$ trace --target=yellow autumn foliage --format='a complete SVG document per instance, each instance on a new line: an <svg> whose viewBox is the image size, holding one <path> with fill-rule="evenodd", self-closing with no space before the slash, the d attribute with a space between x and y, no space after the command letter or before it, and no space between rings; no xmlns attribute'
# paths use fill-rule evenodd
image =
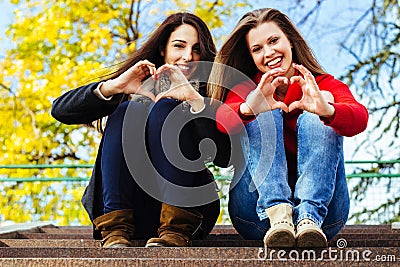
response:
<svg viewBox="0 0 400 267"><path fill-rule="evenodd" d="M53 100L68 90L98 79L112 65L123 59L123 55L136 49L138 38L142 38L142 31L146 28L151 29L160 21L159 16L165 16L165 10L191 10L205 20L210 27L215 29L223 25L222 16L231 14L232 10L244 4L233 1L196 1L194 5L189 1L149 1L85 0L81 1L65 0L60 1L40 0L10 1L14 9L14 19L5 32L12 43L12 48L6 51L4 58L0 58L0 141L0 165L25 164L93 164L101 136L92 128L82 125L64 125L51 117L50 112ZM37 182L1 182L0 207L0 221L10 220L16 222L43 220L50 220L59 225L79 224L84 225L91 224L80 202L86 182ZM0 168L0 178L25 178L72 177L90 177L90 169L47 168L43 169L8 169ZM132 28L137 31L139 35L134 35Z"/></svg>

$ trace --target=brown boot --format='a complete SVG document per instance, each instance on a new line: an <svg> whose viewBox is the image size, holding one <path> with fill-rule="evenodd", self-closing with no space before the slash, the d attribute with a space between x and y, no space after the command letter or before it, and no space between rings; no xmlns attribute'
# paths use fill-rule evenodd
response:
<svg viewBox="0 0 400 267"><path fill-rule="evenodd" d="M295 234L292 215L292 207L288 204L279 204L266 209L266 212L269 218L271 227L267 232L264 238L264 244L268 247L286 248L290 248L295 246Z"/></svg>
<svg viewBox="0 0 400 267"><path fill-rule="evenodd" d="M158 230L159 238L152 238L147 241L146 247L184 247L191 246L192 242L191 240L192 236L200 226L203 218L202 214L196 211L190 212L184 209L167 204L163 203L160 216L160 226Z"/></svg>
<svg viewBox="0 0 400 267"><path fill-rule="evenodd" d="M132 246L131 239L133 239L134 232L133 215L133 210L118 210L108 213L96 218L93 222L95 226L96 230L100 230L102 237L102 247L107 248L130 247Z"/></svg>

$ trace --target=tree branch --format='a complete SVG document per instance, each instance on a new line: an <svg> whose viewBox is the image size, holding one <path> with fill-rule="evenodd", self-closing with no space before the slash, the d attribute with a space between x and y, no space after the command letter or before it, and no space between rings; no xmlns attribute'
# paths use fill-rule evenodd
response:
<svg viewBox="0 0 400 267"><path fill-rule="evenodd" d="M15 96L15 94L11 89L11 88L1 83L0 82L0 87L1 87L6 90L10 92L11 94Z"/></svg>
<svg viewBox="0 0 400 267"><path fill-rule="evenodd" d="M209 9L208 11L210 14L211 10L212 12L213 10L218 4L218 0L216 0L213 4Z"/></svg>
<svg viewBox="0 0 400 267"><path fill-rule="evenodd" d="M301 21L297 23L299 26L306 22L311 15L316 11L317 11L321 4L324 0L318 0L313 8L300 20Z"/></svg>
<svg viewBox="0 0 400 267"><path fill-rule="evenodd" d="M385 106L378 107L374 108L370 108L369 111L371 112L375 112L383 110L386 110L393 107L398 106L400 107L400 102L398 101L394 101L396 102L393 102Z"/></svg>
<svg viewBox="0 0 400 267"><path fill-rule="evenodd" d="M140 10L141 0L138 0L137 8L136 13L135 21L136 29L134 32L134 37L133 41L136 41L139 37L139 22Z"/></svg>

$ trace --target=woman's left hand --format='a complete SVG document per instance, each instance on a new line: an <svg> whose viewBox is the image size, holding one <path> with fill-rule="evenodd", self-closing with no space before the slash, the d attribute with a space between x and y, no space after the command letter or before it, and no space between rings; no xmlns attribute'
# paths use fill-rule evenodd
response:
<svg viewBox="0 0 400 267"><path fill-rule="evenodd" d="M301 65L293 64L294 68L298 69L303 75L303 77L299 76L295 76L291 77L290 82L292 83L297 82L302 89L303 94L302 98L298 101L292 102L289 106L289 112L293 110L298 108L318 115L324 117L330 117L334 115L335 109L333 105L329 104L329 102L333 103L334 101L333 95L327 91L321 91L318 86L312 73L303 66Z"/></svg>
<svg viewBox="0 0 400 267"><path fill-rule="evenodd" d="M156 102L162 98L166 98L168 97L183 101L187 101L192 107L194 111L201 110L204 106L204 97L197 91L192 86L178 67L170 64L166 64L157 69L155 74L155 78L159 77L164 72L169 78L171 82L171 85L170 89L157 95L155 101Z"/></svg>

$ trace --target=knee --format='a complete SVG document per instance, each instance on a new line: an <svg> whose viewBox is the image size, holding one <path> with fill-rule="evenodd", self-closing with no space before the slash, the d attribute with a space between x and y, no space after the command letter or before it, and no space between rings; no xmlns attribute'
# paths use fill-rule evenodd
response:
<svg viewBox="0 0 400 267"><path fill-rule="evenodd" d="M157 114L157 116L160 116L160 114L167 114L170 112L181 102L174 99L166 98L164 98L153 104L152 108L151 106L151 110L150 114Z"/></svg>
<svg viewBox="0 0 400 267"><path fill-rule="evenodd" d="M176 106L181 102L174 99L164 98L150 106L149 110L148 119L147 117L148 122L147 123L150 128L154 127L158 128L159 124L161 124L165 123L166 118L170 115L174 117L175 119L176 115L177 114L173 113L172 112Z"/></svg>
<svg viewBox="0 0 400 267"><path fill-rule="evenodd" d="M309 135L317 137L318 136L322 136L327 137L325 136L339 137L339 136L333 128L324 124L318 115L308 112L303 112L299 117L297 123L297 130L300 136L301 134Z"/></svg>
<svg viewBox="0 0 400 267"><path fill-rule="evenodd" d="M300 127L304 125L310 126L308 128L311 126L314 127L321 127L325 126L321 120L320 119L318 115L308 112L303 112L298 118L297 127Z"/></svg>

